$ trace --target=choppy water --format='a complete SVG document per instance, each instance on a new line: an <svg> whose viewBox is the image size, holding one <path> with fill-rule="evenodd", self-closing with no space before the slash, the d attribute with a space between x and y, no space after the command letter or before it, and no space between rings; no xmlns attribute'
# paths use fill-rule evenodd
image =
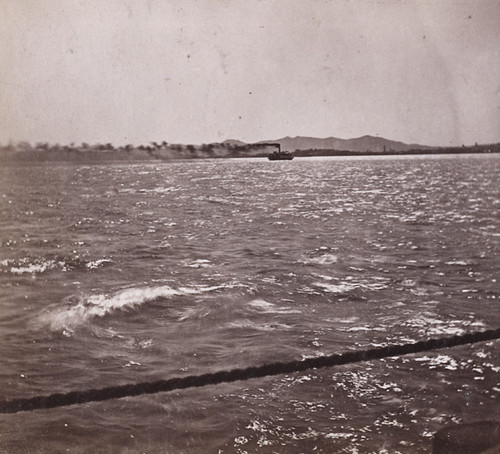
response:
<svg viewBox="0 0 500 454"><path fill-rule="evenodd" d="M0 395L5 399L139 382L295 359L499 327L500 156L478 156L300 159L285 163L260 160L206 160L182 162L99 165L19 165L0 168ZM101 452L190 453L318 452L331 453L429 453L432 433L447 423L499 418L499 344L488 343L319 371L41 411L0 416L0 451L11 453Z"/></svg>

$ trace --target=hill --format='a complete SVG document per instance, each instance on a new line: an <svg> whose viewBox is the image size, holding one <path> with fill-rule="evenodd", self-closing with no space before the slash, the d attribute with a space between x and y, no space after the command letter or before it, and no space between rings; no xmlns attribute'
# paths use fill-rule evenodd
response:
<svg viewBox="0 0 500 454"><path fill-rule="evenodd" d="M414 149L429 149L433 147L414 144L406 144L402 142L390 140L380 137L366 135L358 138L346 139L341 139L333 137L323 138L305 137L301 136L293 137L286 137L272 141L279 143L283 149L288 151L305 150L338 150L358 152L362 152L369 151L373 152L406 151Z"/></svg>

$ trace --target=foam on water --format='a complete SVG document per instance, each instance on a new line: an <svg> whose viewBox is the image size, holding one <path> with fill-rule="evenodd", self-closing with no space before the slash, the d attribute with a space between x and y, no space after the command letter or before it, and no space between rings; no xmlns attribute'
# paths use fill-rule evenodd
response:
<svg viewBox="0 0 500 454"><path fill-rule="evenodd" d="M210 262L210 260L204 259L196 259L198 260L188 261L190 262L186 261L183 262L184 266L192 268L204 268L212 266Z"/></svg>
<svg viewBox="0 0 500 454"><path fill-rule="evenodd" d="M329 265L334 264L338 262L338 256L334 254L328 253L315 257L310 257L302 259L301 262L305 264L322 265Z"/></svg>
<svg viewBox="0 0 500 454"><path fill-rule="evenodd" d="M466 266L472 264L464 260L453 260L451 261L446 262L446 265L453 265Z"/></svg>
<svg viewBox="0 0 500 454"><path fill-rule="evenodd" d="M448 318L444 319L432 311L423 311L400 324L406 328L415 329L420 336L443 336L460 335L464 333L467 328L483 329L485 325L482 320L450 319Z"/></svg>
<svg viewBox="0 0 500 454"><path fill-rule="evenodd" d="M263 299L256 299L249 302L248 304L252 309L257 310L262 313L279 314L299 314L302 312L288 307L280 307L272 303L268 302Z"/></svg>
<svg viewBox="0 0 500 454"><path fill-rule="evenodd" d="M19 275L30 274L35 275L44 273L52 270L64 272L75 269L84 269L93 270L99 268L105 264L114 262L110 259L105 258L94 260L86 261L77 256L68 256L66 257L57 257L54 259L25 257L17 260L5 259L0 262L0 272L10 273L14 275Z"/></svg>
<svg viewBox="0 0 500 454"><path fill-rule="evenodd" d="M227 324L227 327L231 329L243 330L262 331L288 330L292 329L292 326L285 323L274 322L266 323L259 322L246 319L241 319L243 320L233 321Z"/></svg>
<svg viewBox="0 0 500 454"><path fill-rule="evenodd" d="M316 282L312 284L321 288L328 293L343 294L347 293L361 286L358 284L349 283L331 284L323 282Z"/></svg>
<svg viewBox="0 0 500 454"><path fill-rule="evenodd" d="M46 261L38 263L28 263L23 266L14 266L9 269L12 274L17 274L19 275L32 273L30 274L42 273L48 270L56 267L58 265L53 261Z"/></svg>
<svg viewBox="0 0 500 454"><path fill-rule="evenodd" d="M347 294L359 288L360 289L371 291L371 292L384 289L388 286L385 281L375 282L360 281L347 277L345 282L334 283L328 282L314 282L313 285L322 289L324 292L338 294Z"/></svg>
<svg viewBox="0 0 500 454"><path fill-rule="evenodd" d="M96 317L103 317L117 311L124 311L133 309L145 303L153 301L161 298L170 298L176 296L194 295L212 291L225 286L212 286L180 287L176 289L166 285L154 287L139 287L120 290L111 295L107 294L98 294L79 296L72 296L64 300L62 308L60 305L39 317L40 322L45 325L48 325L52 331L62 331L70 334L75 328L84 324L89 320Z"/></svg>
<svg viewBox="0 0 500 454"><path fill-rule="evenodd" d="M105 263L112 263L112 260L108 259L98 259L100 260L90 261L86 263L86 267L89 269L94 269L98 268L104 264Z"/></svg>
<svg viewBox="0 0 500 454"><path fill-rule="evenodd" d="M443 367L446 369L454 371L458 369L459 365L455 359L448 355L440 354L436 356L427 356L417 357L413 360L417 362L422 362L426 364L430 369L434 369L438 367Z"/></svg>

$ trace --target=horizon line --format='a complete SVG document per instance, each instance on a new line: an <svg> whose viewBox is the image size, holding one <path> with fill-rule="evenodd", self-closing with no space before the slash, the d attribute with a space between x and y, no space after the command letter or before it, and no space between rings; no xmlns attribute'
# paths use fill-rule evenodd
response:
<svg viewBox="0 0 500 454"><path fill-rule="evenodd" d="M92 143L84 141L77 143L78 142L61 143L57 142L51 143L47 141L32 141L24 139L16 140L11 139L6 143L0 142L0 148L25 144L29 144L30 147L35 147L40 144L46 144L51 147L54 146L67 146L78 147L82 145L86 145L90 147L98 145L111 145L115 148L124 147L130 145L135 148L152 144L181 145L190 145L197 146L217 144L222 144L228 142L240 142L246 145L259 144L263 142L277 142L281 140L292 139L300 139L327 140L331 139L336 140L346 141L356 140L364 138L370 138L384 140L392 142L396 142L408 146L416 146L436 148L443 148L466 147L482 145L491 145L500 143L500 141L496 142L483 142L476 141L472 144L431 145L414 142L405 142L401 140L390 139L377 135L366 134L359 136L346 139L333 136L321 137L302 135L291 136L289 135L276 139L264 139L256 141L247 142L240 139L228 138L221 141L196 143L184 142L173 142L153 140L145 142L139 144L131 143L119 145L109 141L95 142Z"/></svg>

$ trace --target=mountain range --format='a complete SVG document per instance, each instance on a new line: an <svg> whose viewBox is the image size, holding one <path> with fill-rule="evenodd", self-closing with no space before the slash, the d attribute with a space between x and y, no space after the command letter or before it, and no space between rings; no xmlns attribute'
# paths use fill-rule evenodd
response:
<svg viewBox="0 0 500 454"><path fill-rule="evenodd" d="M406 151L414 149L429 149L434 147L416 144L408 144L379 137L367 135L361 137L348 139L343 139L332 137L324 138L306 137L302 136L290 137L289 136L279 139L268 141L262 141L257 143L273 142L280 143L282 150L293 152L297 150L337 150L359 152L372 151L372 152L395 151ZM246 145L243 141L229 140L224 142L235 146Z"/></svg>

